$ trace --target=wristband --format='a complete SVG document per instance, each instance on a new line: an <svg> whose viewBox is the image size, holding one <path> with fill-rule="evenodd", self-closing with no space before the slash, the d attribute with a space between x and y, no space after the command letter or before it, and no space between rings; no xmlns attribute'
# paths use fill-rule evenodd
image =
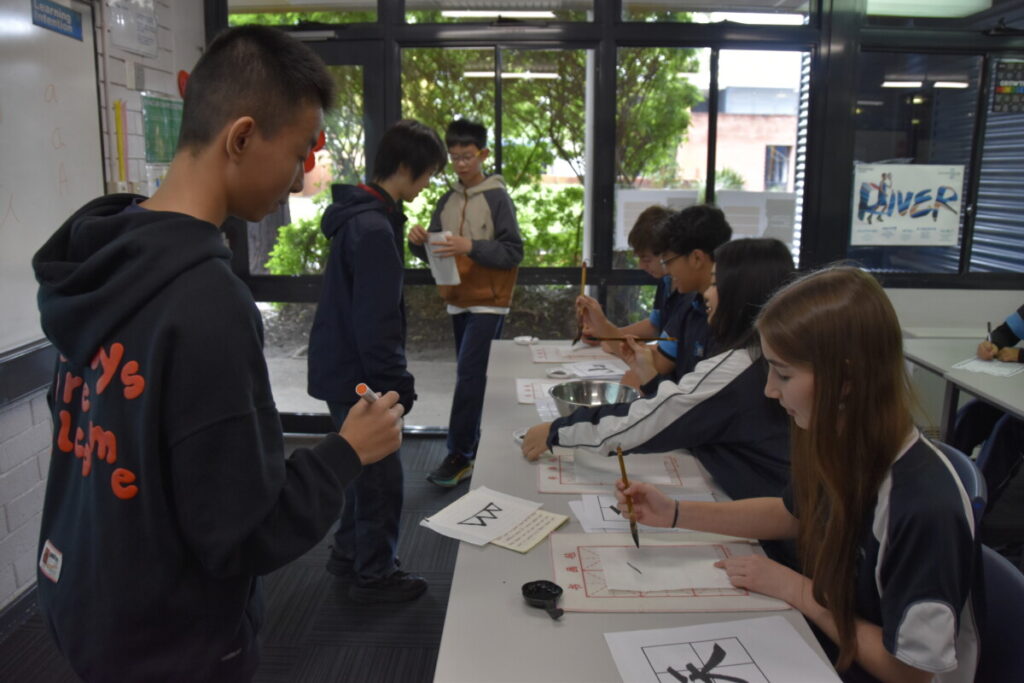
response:
<svg viewBox="0 0 1024 683"><path fill-rule="evenodd" d="M677 499L675 502L675 509L673 519L671 524L671 528L676 528L677 523L679 514L679 502Z"/></svg>

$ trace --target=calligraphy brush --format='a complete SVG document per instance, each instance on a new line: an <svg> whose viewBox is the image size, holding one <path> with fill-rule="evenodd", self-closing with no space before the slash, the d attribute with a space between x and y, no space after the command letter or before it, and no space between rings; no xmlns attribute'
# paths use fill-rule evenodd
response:
<svg viewBox="0 0 1024 683"><path fill-rule="evenodd" d="M582 315L579 309L577 307L577 333L571 344L575 344L581 340L583 332L582 321ZM585 295L587 267L585 259L581 263L581 279L580 294L581 296Z"/></svg>
<svg viewBox="0 0 1024 683"><path fill-rule="evenodd" d="M650 342L673 341L677 341L677 339L673 337L638 337L633 340L639 342ZM594 341L627 341L627 338L623 337L596 337L588 335L587 338Z"/></svg>
<svg viewBox="0 0 1024 683"><path fill-rule="evenodd" d="M629 514L630 524L630 532L635 544L639 549L639 541L637 525L633 510L633 504L631 496L626 496L627 509ZM621 446L617 446L617 455L624 487L629 488L629 482L624 462Z"/></svg>

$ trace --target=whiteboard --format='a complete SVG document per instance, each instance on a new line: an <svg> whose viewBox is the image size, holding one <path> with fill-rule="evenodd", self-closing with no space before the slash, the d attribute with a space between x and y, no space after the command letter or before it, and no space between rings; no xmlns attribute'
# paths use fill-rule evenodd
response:
<svg viewBox="0 0 1024 683"><path fill-rule="evenodd" d="M32 24L32 0L0 0L0 209L0 354L43 338L36 303L37 288L30 262L34 253L73 211L103 192L103 168L92 11L89 4L72 0L55 2L82 14L82 41Z"/></svg>

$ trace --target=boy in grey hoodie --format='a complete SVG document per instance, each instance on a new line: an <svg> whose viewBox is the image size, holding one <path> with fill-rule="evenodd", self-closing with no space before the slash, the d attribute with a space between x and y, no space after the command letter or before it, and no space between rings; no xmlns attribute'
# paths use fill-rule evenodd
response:
<svg viewBox="0 0 1024 683"><path fill-rule="evenodd" d="M482 166L489 153L486 144L486 129L478 123L460 119L449 124L445 137L450 159L459 179L458 185L440 198L427 231L418 225L409 230L410 251L425 261L428 232L450 232L446 240L431 245L434 256L455 257L461 284L438 286L452 318L457 353L457 379L450 416L447 444L449 454L440 466L428 475L428 481L443 487L452 487L471 475L480 433L480 424L491 340L500 338L505 315L509 312L519 264L524 256L514 207L500 175L484 175Z"/></svg>

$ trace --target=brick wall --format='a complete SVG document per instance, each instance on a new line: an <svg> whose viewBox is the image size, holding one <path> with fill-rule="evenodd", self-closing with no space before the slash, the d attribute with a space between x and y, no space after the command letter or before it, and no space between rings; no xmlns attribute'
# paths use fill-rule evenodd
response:
<svg viewBox="0 0 1024 683"><path fill-rule="evenodd" d="M36 554L46 476L49 467L52 426L45 398L45 391L41 391L0 409L0 606L4 606L34 585L36 577Z"/></svg>

